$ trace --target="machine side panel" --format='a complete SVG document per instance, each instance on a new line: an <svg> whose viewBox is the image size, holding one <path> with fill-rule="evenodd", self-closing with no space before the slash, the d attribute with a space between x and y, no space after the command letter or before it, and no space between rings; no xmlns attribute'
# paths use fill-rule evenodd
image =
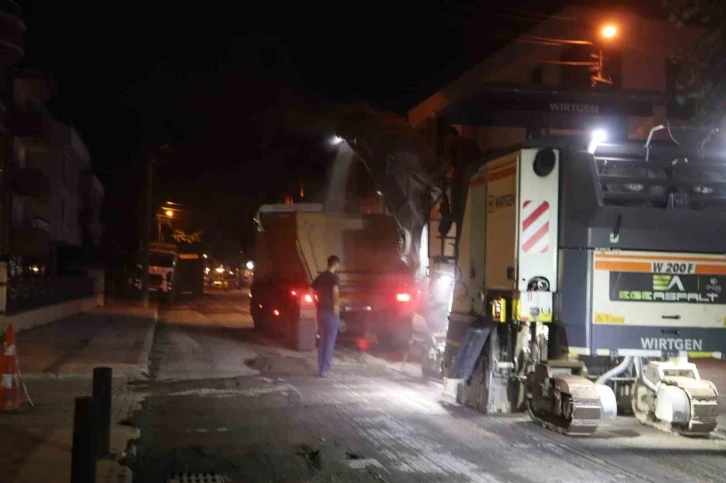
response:
<svg viewBox="0 0 726 483"><path fill-rule="evenodd" d="M471 255L469 269L470 284L469 286L470 294L474 299L474 310L479 313L485 313L486 309L483 305L482 297L476 296L485 290L484 281L486 250L487 192L486 178L482 177L472 179L468 199L471 200L470 212L471 210L470 225L470 251ZM465 268L461 266L462 270Z"/></svg>
<svg viewBox="0 0 726 483"><path fill-rule="evenodd" d="M527 291L529 281L535 277L545 277L550 283L550 292L557 292L558 245L559 175L559 150L551 150L554 155L554 165L549 172L535 173L535 159L539 149L524 149L521 156L520 173L519 227L518 256L519 263L517 288L521 292Z"/></svg>
<svg viewBox="0 0 726 483"><path fill-rule="evenodd" d="M473 308L473 300L476 296L475 281L472 272L473 267L472 262L471 248L472 204L472 196L467 196L464 214L462 221L459 243L459 256L457 262L458 269L456 275L459 282L455 284L452 311L463 314L468 314Z"/></svg>
<svg viewBox="0 0 726 483"><path fill-rule="evenodd" d="M687 355L691 358L725 358L726 352L726 330L682 327L676 328L665 328L636 326L594 325L593 330L593 354L598 355L633 355L647 357L670 357Z"/></svg>
<svg viewBox="0 0 726 483"><path fill-rule="evenodd" d="M726 351L723 343L726 338L726 257L721 255L651 252L618 251L614 252L595 252L593 282L593 344L600 352L638 349L657 353ZM621 333L630 329L633 339L626 340Z"/></svg>
<svg viewBox="0 0 726 483"><path fill-rule="evenodd" d="M560 253L560 285L556 305L558 309L560 328L557 332L561 346L572 355L590 355L591 351L590 322L592 291L592 250L584 250L562 249Z"/></svg>
<svg viewBox="0 0 726 483"><path fill-rule="evenodd" d="M507 156L491 162L487 164L488 179L487 190L486 246L485 269L485 287L490 290L511 290L515 288L516 276L516 270L517 198L518 159L520 155L520 150Z"/></svg>

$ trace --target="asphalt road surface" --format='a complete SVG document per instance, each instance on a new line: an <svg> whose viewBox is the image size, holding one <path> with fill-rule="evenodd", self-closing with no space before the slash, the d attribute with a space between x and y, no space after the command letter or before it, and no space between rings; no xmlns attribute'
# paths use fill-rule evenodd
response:
<svg viewBox="0 0 726 483"><path fill-rule="evenodd" d="M420 378L413 363L402 364L363 353L352 344L343 342L336 349L332 378L315 378L315 354L294 354L253 333L245 292L211 293L198 302L181 302L162 311L154 341L150 381L136 385L135 390L147 396L143 411L139 415L143 438L134 466L135 482L165 482L170 475L186 472L220 475L237 482L568 482L726 482L726 439L688 439L641 426L631 418L621 417L613 426L587 438L564 437L535 426L523 415L486 416L442 398L441 384Z"/></svg>

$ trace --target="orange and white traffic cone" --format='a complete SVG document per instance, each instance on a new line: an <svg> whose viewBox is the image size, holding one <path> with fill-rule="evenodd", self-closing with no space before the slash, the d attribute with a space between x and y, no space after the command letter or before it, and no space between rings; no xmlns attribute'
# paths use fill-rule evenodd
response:
<svg viewBox="0 0 726 483"><path fill-rule="evenodd" d="M26 397L29 403L33 406L32 400L30 399L27 388L21 378L15 340L13 324L9 324L7 328L2 354L0 358L0 410L5 411L14 410L20 408L20 384L22 383Z"/></svg>

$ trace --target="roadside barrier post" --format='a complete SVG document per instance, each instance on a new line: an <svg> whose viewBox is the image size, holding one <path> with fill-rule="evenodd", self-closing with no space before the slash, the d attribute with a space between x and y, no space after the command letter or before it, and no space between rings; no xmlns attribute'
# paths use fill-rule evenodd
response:
<svg viewBox="0 0 726 483"><path fill-rule="evenodd" d="M96 367L93 371L93 398L97 401L98 407L98 424L96 433L97 435L97 448L96 456L101 457L106 456L110 450L110 430L111 416L112 394L112 368L108 367Z"/></svg>
<svg viewBox="0 0 726 483"><path fill-rule="evenodd" d="M96 463L96 428L98 417L98 402L92 397L80 397L75 399L72 451L71 472L71 483L95 483Z"/></svg>

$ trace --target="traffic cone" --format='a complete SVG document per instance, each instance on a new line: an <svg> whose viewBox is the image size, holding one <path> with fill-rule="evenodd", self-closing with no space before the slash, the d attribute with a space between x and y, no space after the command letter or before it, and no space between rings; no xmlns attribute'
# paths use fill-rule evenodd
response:
<svg viewBox="0 0 726 483"><path fill-rule="evenodd" d="M28 393L27 388L21 379L15 341L14 328L11 323L7 327L3 350L0 360L0 410L5 411L18 409L20 405L20 384L22 383L26 396L31 406L33 405Z"/></svg>

